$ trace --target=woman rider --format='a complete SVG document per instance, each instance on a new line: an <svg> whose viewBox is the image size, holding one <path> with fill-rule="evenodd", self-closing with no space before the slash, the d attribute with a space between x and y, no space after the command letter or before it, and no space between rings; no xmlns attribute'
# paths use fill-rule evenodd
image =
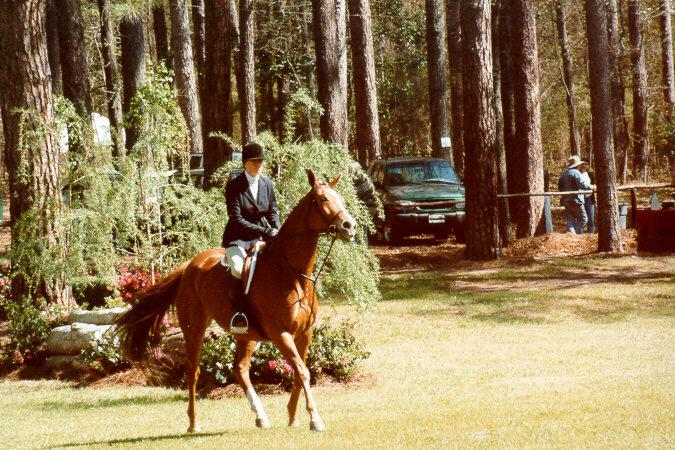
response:
<svg viewBox="0 0 675 450"><path fill-rule="evenodd" d="M275 237L280 227L280 223L273 182L262 174L264 163L264 149L260 144L253 142L244 145L242 151L242 159L245 170L226 185L226 200L229 219L225 228L222 242L230 268L229 293L233 314L230 325L230 332L237 334L247 333L248 328L248 320L245 313L244 283L241 279L244 260L248 250L261 240L270 240Z"/></svg>

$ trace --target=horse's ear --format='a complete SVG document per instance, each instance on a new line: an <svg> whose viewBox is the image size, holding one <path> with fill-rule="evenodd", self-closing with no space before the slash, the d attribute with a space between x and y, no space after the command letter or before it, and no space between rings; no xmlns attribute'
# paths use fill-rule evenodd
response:
<svg viewBox="0 0 675 450"><path fill-rule="evenodd" d="M338 174L334 179L329 182L329 186L333 189L335 188L338 182L341 178L341 174Z"/></svg>
<svg viewBox="0 0 675 450"><path fill-rule="evenodd" d="M308 179L309 182L312 187L316 185L316 177L314 173L311 169L307 169L307 173Z"/></svg>

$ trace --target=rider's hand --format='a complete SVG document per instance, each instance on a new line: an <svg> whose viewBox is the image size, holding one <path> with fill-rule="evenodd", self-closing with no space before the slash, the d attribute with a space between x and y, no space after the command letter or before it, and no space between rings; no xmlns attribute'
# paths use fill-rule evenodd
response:
<svg viewBox="0 0 675 450"><path fill-rule="evenodd" d="M274 239L278 233L278 230L270 227L271 228L267 228L265 232L267 238L272 239Z"/></svg>

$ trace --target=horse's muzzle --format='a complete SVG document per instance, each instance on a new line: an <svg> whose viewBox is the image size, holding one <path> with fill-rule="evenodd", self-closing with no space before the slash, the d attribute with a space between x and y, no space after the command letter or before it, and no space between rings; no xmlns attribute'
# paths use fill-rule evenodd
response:
<svg viewBox="0 0 675 450"><path fill-rule="evenodd" d="M340 218L337 224L330 227L332 232L334 232L339 239L346 242L350 242L354 240L356 233L356 222L351 216L347 218Z"/></svg>

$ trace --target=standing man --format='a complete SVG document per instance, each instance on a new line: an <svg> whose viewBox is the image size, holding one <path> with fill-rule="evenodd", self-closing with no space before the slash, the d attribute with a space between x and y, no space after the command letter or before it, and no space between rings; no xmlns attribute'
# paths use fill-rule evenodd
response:
<svg viewBox="0 0 675 450"><path fill-rule="evenodd" d="M561 197L561 203L564 207L567 221L567 232L582 234L585 226L588 220L584 205L584 194L566 194ZM583 180L580 172L578 169L579 166L586 163L580 160L579 156L575 155L568 158L568 167L560 176L558 186L560 192L571 191L592 190L596 187Z"/></svg>
<svg viewBox="0 0 675 450"><path fill-rule="evenodd" d="M245 170L226 185L226 200L229 219L224 231L222 245L226 250L226 257L230 267L229 296L233 313L230 324L230 331L235 334L245 334L248 330L248 319L245 312L246 307L245 302L244 283L241 279L244 260L249 249L253 247L259 240L273 240L281 227L272 179L262 176L264 164L264 149L260 144L252 142L243 146L242 159Z"/></svg>
<svg viewBox="0 0 675 450"><path fill-rule="evenodd" d="M595 234L595 202L594 193L589 194L584 194L584 207L588 220L586 228L586 233L591 234ZM581 177L584 182L589 185L593 185L594 180L593 180L591 175L588 171L588 163L583 162L579 166L579 170Z"/></svg>

